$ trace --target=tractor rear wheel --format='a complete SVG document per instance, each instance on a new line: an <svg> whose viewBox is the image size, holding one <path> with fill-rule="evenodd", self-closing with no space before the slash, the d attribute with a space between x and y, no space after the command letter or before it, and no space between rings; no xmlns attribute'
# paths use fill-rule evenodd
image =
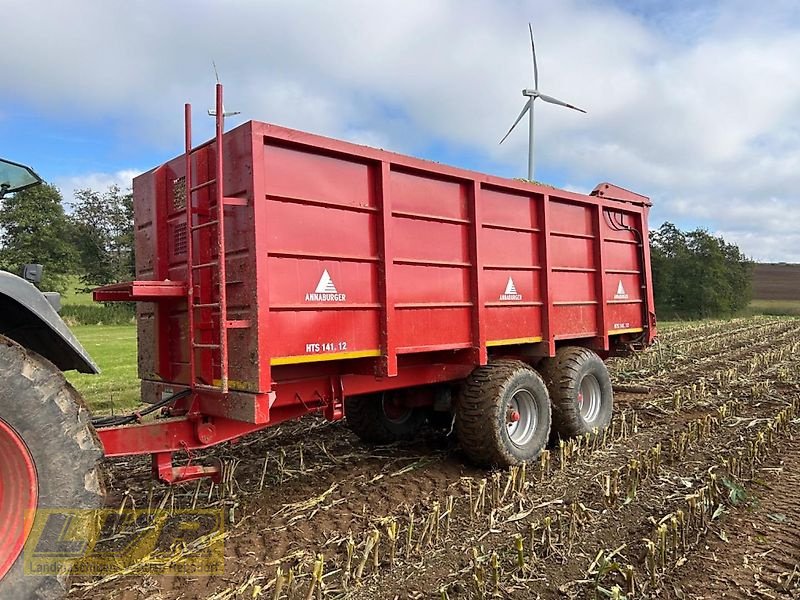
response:
<svg viewBox="0 0 800 600"><path fill-rule="evenodd" d="M425 411L419 408L404 406L399 400L400 396L391 392L350 397L345 399L345 414L348 426L362 441L371 444L388 444L396 441L413 439L423 424L426 418Z"/></svg>
<svg viewBox="0 0 800 600"><path fill-rule="evenodd" d="M57 368L49 361L0 335L0 541L0 598L56 598L64 594L68 572L45 575L26 575L23 571L23 557L36 540L29 536L33 523L30 517L36 512L37 518L46 518L46 509L94 509L102 506L105 495L98 463L103 454L82 399ZM73 560L58 559L59 564L68 567ZM90 524L91 518L79 519Z"/></svg>
<svg viewBox="0 0 800 600"><path fill-rule="evenodd" d="M554 357L546 359L540 364L540 370L550 392L554 433L563 438L573 437L604 430L610 423L613 411L613 397L612 382L605 364L599 356L588 348L567 346L560 348Z"/></svg>
<svg viewBox="0 0 800 600"><path fill-rule="evenodd" d="M532 460L538 457L548 440L551 422L551 411L547 388L538 373L525 363L517 360L498 360L474 370L464 384L457 402L455 427L461 448L470 460L481 466L509 466Z"/></svg>

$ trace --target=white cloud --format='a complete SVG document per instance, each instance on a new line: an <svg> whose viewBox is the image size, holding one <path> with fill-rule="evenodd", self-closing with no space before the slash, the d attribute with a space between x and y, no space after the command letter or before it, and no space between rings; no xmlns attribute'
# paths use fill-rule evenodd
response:
<svg viewBox="0 0 800 600"><path fill-rule="evenodd" d="M547 105L536 106L538 170L558 172L571 189L588 189L605 179L653 197L654 226L666 218L723 232L756 258L797 260L800 176L800 7L785 0L756 5L742 0L703 4L680 2L664 11L650 1L627 13L627 4L588 0L493 2L486 0L395 0L377 3L366 0L307 3L232 1L223 5L195 1L110 3L97 0L58 2L7 0L4 13L14 15L15 26L5 31L0 70L9 82L6 93L50 116L75 117L111 124L107 135L148 141L160 149L181 149L181 104L188 99L196 105L197 138L211 134L211 121L200 116L211 104L212 58L226 84L227 106L255 118L405 152L418 152L434 142L480 154L524 173L526 141L523 126L500 147L497 143L523 105L520 90L530 83L531 71L526 22L534 20L542 90L590 110L587 116ZM65 191L76 185L63 181Z"/></svg>
<svg viewBox="0 0 800 600"><path fill-rule="evenodd" d="M69 209L75 200L74 193L78 190L89 189L100 192L106 191L110 186L114 185L118 186L121 190L126 190L131 188L133 178L141 173L143 170L130 169L126 169L110 173L92 173L60 178L55 179L52 183L60 190L65 203Z"/></svg>

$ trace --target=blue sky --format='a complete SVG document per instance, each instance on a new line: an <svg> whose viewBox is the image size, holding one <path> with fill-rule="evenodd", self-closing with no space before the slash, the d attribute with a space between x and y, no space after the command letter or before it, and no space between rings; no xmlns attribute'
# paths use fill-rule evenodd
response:
<svg viewBox="0 0 800 600"><path fill-rule="evenodd" d="M8 77L0 102L1 156L32 165L44 178L59 185L67 200L76 186L102 188L113 182L126 186L132 176L178 154L182 147L182 105L190 100L196 107L198 137L211 134L212 120L202 114L212 103L213 59L226 86L227 107L244 113L228 125L254 118L505 176L524 176L527 167L525 122L501 146L497 143L523 106L520 90L532 81L526 22L535 24L541 90L587 109L587 116L550 105L537 104L537 179L583 192L606 180L650 196L654 202L652 226L669 219L684 227L702 226L737 243L754 259L800 262L800 69L800 10L796 2L607 1L440 0L304 2L208 1L57 2L6 0L4 14L14 16L14 27L4 31L0 71Z"/></svg>

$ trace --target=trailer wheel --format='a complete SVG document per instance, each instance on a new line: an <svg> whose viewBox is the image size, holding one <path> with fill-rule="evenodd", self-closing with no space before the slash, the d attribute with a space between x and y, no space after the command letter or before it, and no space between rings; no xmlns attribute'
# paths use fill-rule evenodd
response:
<svg viewBox="0 0 800 600"><path fill-rule="evenodd" d="M557 352L555 357L546 359L540 364L540 370L549 389L552 406L553 431L563 438L574 437L605 429L611 421L613 410L613 393L611 380L604 362L591 349L580 347L562 347Z"/></svg>
<svg viewBox="0 0 800 600"><path fill-rule="evenodd" d="M397 397L389 391L382 393L350 397L345 399L345 415L349 427L362 441L372 444L386 444L402 440L408 440L414 438L425 421L425 412L421 409L403 406L395 401Z"/></svg>
<svg viewBox="0 0 800 600"><path fill-rule="evenodd" d="M461 447L470 460L482 466L510 466L535 459L541 452L548 440L551 422L551 411L547 388L538 373L525 363L515 360L500 360L475 369L463 385L456 407L456 432Z"/></svg>
<svg viewBox="0 0 800 600"><path fill-rule="evenodd" d="M103 454L101 445L95 434L82 399L54 365L37 354L0 335L0 466L0 592L1 598L54 598L63 595L68 574L41 576L23 574L24 549L33 523L25 517L28 510L37 510L37 518L46 518L41 508L90 509L102 507L104 491L98 463ZM60 564L68 566L71 560L59 560ZM88 516L84 522L93 523Z"/></svg>

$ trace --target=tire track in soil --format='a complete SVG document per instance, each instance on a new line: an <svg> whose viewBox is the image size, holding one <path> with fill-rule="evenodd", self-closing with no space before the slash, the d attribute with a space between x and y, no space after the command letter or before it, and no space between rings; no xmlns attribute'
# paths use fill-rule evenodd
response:
<svg viewBox="0 0 800 600"><path fill-rule="evenodd" d="M777 472L772 468L760 469L760 481L748 487L749 501L726 519L717 534L709 537L702 551L696 553L693 570L673 578L673 592L677 596L682 591L686 599L715 598L746 599L757 598L800 598L800 436L787 442L782 459L778 464L781 470ZM727 541L722 540L723 531Z"/></svg>
<svg viewBox="0 0 800 600"><path fill-rule="evenodd" d="M716 464L720 453L730 443L734 443L751 419L769 417L785 404L784 399L776 397L770 401L747 402L740 406L738 424L733 427L727 426L701 446L692 448L683 461L666 462L657 478L641 484L638 498L632 503L608 512L601 506L595 506L598 494L597 473L619 467L619 458L638 449L646 448L659 440L665 445L669 430L679 429L681 424L713 411L717 406L705 406L702 411L693 411L690 418L682 419L683 414L669 415L669 422L625 439L567 466L566 472L558 473L542 484L541 504L561 498L566 506L574 499L582 501L591 509L598 509L603 514L578 534L577 545L582 548L606 547L600 541L611 540L608 547L617 547L624 543L632 546L651 533L652 527L648 519L654 512L660 514L667 511L662 504L660 485L669 480L674 484L682 481L700 482L708 467ZM544 597L562 597L552 587L582 578L586 566L592 558L587 555L581 558L580 550L563 565L547 567L547 583L542 586L533 586L527 591L539 593ZM450 581L447 574L459 560L463 561L466 554L459 551L456 557L438 552L425 560L424 572L414 576L415 589L436 590ZM409 573L398 573L397 577L387 573L378 587L367 588L360 597L391 597L392 581L405 586ZM483 539L484 528L472 531L473 526L470 521L459 541ZM540 519L548 513L547 509L532 513L527 519ZM681 492L669 501L674 504L684 497ZM511 539L512 535L505 530L506 539Z"/></svg>

